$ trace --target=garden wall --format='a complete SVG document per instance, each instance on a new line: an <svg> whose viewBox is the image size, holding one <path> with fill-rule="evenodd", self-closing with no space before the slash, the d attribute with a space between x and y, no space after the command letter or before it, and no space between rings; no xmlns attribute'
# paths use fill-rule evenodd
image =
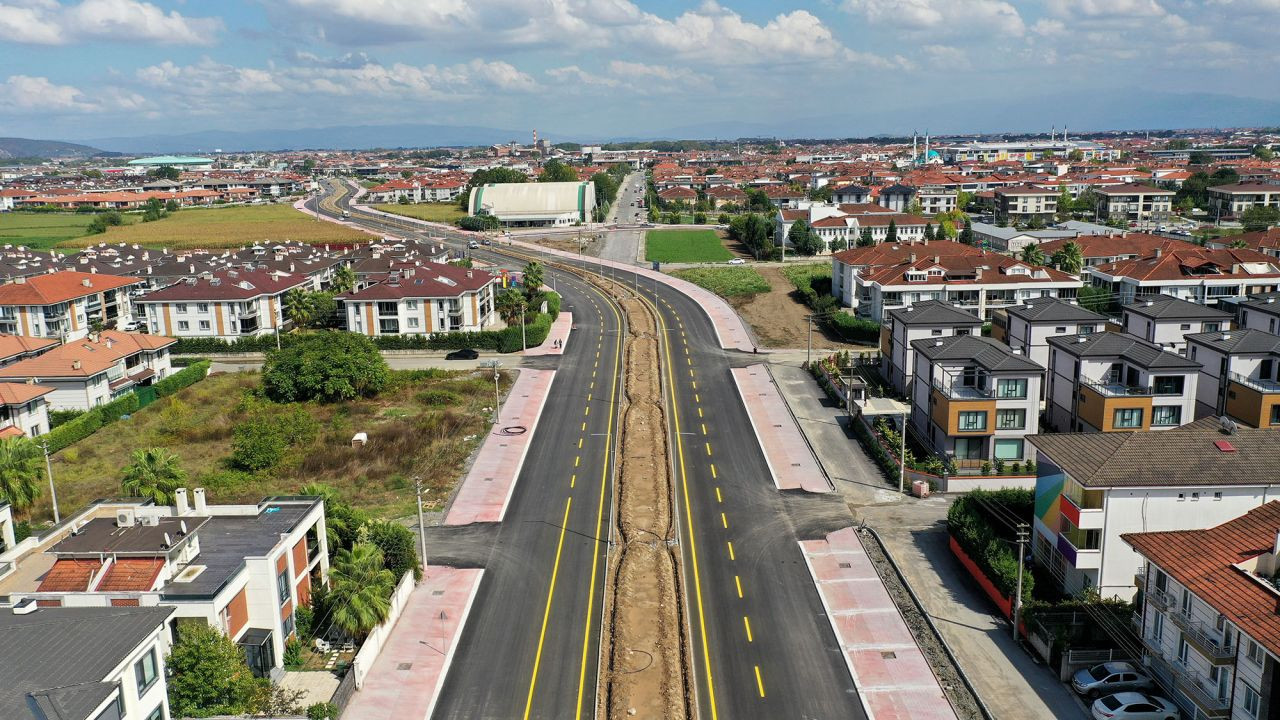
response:
<svg viewBox="0 0 1280 720"><path fill-rule="evenodd" d="M403 611L406 604L415 587L414 573L411 569L403 575L390 599L390 609L387 619L371 631L354 657L350 670L354 675L356 690L362 689L365 678L373 666L383 646Z"/></svg>

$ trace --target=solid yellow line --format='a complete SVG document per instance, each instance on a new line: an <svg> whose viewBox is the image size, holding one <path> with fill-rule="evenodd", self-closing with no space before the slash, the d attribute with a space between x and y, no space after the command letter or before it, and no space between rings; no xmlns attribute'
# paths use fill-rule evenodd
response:
<svg viewBox="0 0 1280 720"><path fill-rule="evenodd" d="M727 520L726 516L724 512L721 512L720 514L722 521L722 525L724 529L727 529Z"/></svg>
<svg viewBox="0 0 1280 720"><path fill-rule="evenodd" d="M545 607L543 620L536 652L534 665L530 681L525 710L523 717L527 720L530 715L536 682L540 666L540 660L553 599L566 529L572 501L571 495L567 500L559 537L553 569Z"/></svg>
<svg viewBox="0 0 1280 720"><path fill-rule="evenodd" d="M731 560L736 560L732 541L727 541L727 545L729 554Z"/></svg>
<svg viewBox="0 0 1280 720"><path fill-rule="evenodd" d="M758 664L754 668L758 689L759 695L762 699L766 696L764 686L762 680L761 674Z"/></svg>
<svg viewBox="0 0 1280 720"><path fill-rule="evenodd" d="M609 304L620 329L615 340L615 361L609 407L609 417L606 430L605 451L601 475L597 512L595 536L600 538L604 515L606 488L608 483L609 455L612 449L615 417L614 410L617 404L618 382L621 366L621 318L615 305ZM593 556L591 577L588 596L588 604L585 615L583 640L575 718L581 718L590 645L589 641L593 612L594 595L599 563L599 555L601 542L593 542Z"/></svg>
<svg viewBox="0 0 1280 720"><path fill-rule="evenodd" d="M742 587L739 576L735 575L735 584L738 596L740 599L743 598L743 594Z"/></svg>
<svg viewBox="0 0 1280 720"><path fill-rule="evenodd" d="M747 639L749 643L753 642L753 637L748 617L743 615L743 620Z"/></svg>

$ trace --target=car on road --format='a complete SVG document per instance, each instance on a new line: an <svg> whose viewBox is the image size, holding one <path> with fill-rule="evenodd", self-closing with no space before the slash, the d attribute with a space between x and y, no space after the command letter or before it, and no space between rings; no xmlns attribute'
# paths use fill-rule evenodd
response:
<svg viewBox="0 0 1280 720"><path fill-rule="evenodd" d="M1092 717L1096 720L1180 720L1180 710L1174 703L1165 698L1138 692L1122 692L1095 700L1091 708Z"/></svg>
<svg viewBox="0 0 1280 720"><path fill-rule="evenodd" d="M488 246L492 245L492 241L488 238L486 238L482 240L482 244L486 246Z"/></svg>
<svg viewBox="0 0 1280 720"><path fill-rule="evenodd" d="M479 354L475 349L465 348L449 352L445 357L446 360L478 360Z"/></svg>
<svg viewBox="0 0 1280 720"><path fill-rule="evenodd" d="M475 249L479 247L479 243L474 240L470 240L467 245L469 249Z"/></svg>
<svg viewBox="0 0 1280 720"><path fill-rule="evenodd" d="M745 263L745 260L742 258L736 257L727 262L727 264L734 265L740 265Z"/></svg>
<svg viewBox="0 0 1280 720"><path fill-rule="evenodd" d="M123 332L138 332L140 328L140 324L136 321L130 321L120 325L119 329Z"/></svg>
<svg viewBox="0 0 1280 720"><path fill-rule="evenodd" d="M342 213L342 217L345 218L350 218L350 212L344 210Z"/></svg>
<svg viewBox="0 0 1280 720"><path fill-rule="evenodd" d="M1074 691L1092 700L1102 696L1125 691L1153 689L1153 681L1128 662L1108 662L1079 670L1074 674L1071 684Z"/></svg>

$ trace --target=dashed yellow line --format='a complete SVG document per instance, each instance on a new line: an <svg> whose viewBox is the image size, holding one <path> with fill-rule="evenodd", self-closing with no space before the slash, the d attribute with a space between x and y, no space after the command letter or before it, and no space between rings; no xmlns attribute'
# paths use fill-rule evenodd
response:
<svg viewBox="0 0 1280 720"><path fill-rule="evenodd" d="M718 479L718 477L716 467L713 463L710 466L713 479Z"/></svg>
<svg viewBox="0 0 1280 720"><path fill-rule="evenodd" d="M578 449L582 449L584 440L581 436L578 442Z"/></svg>
<svg viewBox="0 0 1280 720"><path fill-rule="evenodd" d="M574 488L576 484L576 474L572 474L571 477L571 488Z"/></svg>
<svg viewBox="0 0 1280 720"><path fill-rule="evenodd" d="M580 460L581 460L580 456L575 456L575 460L574 467L576 468L580 466Z"/></svg>
<svg viewBox="0 0 1280 720"><path fill-rule="evenodd" d="M759 666L757 664L754 668L755 675L757 683L759 696L762 698L766 697L765 690Z"/></svg>
<svg viewBox="0 0 1280 720"><path fill-rule="evenodd" d="M749 643L753 642L753 636L748 616L743 616L743 621L747 639Z"/></svg>
<svg viewBox="0 0 1280 720"><path fill-rule="evenodd" d="M721 511L720 515L722 522L722 527L727 530L727 518L725 513Z"/></svg>
<svg viewBox="0 0 1280 720"><path fill-rule="evenodd" d="M729 556L731 560L736 560L734 549L732 541L727 541L727 545Z"/></svg>
<svg viewBox="0 0 1280 720"><path fill-rule="evenodd" d="M721 489L717 486L715 489L718 504L723 502L721 493Z"/></svg>
<svg viewBox="0 0 1280 720"><path fill-rule="evenodd" d="M708 456L712 455L711 447L709 443L710 442L706 443L705 442L706 452Z"/></svg>
<svg viewBox="0 0 1280 720"><path fill-rule="evenodd" d="M735 583L737 594L740 599L744 597L741 582L739 576L735 575Z"/></svg>

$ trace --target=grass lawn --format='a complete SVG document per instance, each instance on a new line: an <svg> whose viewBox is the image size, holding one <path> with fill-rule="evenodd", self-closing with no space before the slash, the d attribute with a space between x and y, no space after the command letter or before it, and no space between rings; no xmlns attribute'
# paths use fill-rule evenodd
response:
<svg viewBox="0 0 1280 720"><path fill-rule="evenodd" d="M715 231L706 229L697 230L651 230L646 233L646 259L650 261L671 262L722 262L734 257L723 244Z"/></svg>
<svg viewBox="0 0 1280 720"><path fill-rule="evenodd" d="M83 237L60 243L60 247L83 247L101 242L114 243L121 242L174 249L240 247L258 242L297 241L314 244L367 242L370 236L334 223L316 220L296 210L288 203L266 205L184 208L159 221L112 227L104 234Z"/></svg>
<svg viewBox="0 0 1280 720"><path fill-rule="evenodd" d="M451 224L458 219L466 216L466 212L461 209L456 203L423 203L419 204L380 204L375 206L377 210L423 220Z"/></svg>
<svg viewBox="0 0 1280 720"><path fill-rule="evenodd" d="M729 266L727 267L710 267L675 270L672 275L694 283L723 297L745 296L770 291L771 285L756 269L743 266Z"/></svg>
<svg viewBox="0 0 1280 720"><path fill-rule="evenodd" d="M817 277L829 278L831 273L831 265L827 263L813 263L815 264L790 265L784 266L781 271L799 290L810 287L811 279Z"/></svg>
<svg viewBox="0 0 1280 720"><path fill-rule="evenodd" d="M309 404L298 405L320 424L314 442L292 449L280 466L253 474L231 469L228 464L234 427L264 401L251 398L260 381L257 373L216 374L115 423L54 455L52 467L61 507L66 515L95 498L119 496L121 471L136 448L162 447L177 454L187 474L187 487L204 487L215 503L255 502L271 494L291 494L310 481L331 485L343 499L382 518L402 517L414 513L413 475L424 478L426 507L441 507L458 481L464 462L490 428L488 408L493 404L493 379L489 371L393 371L391 385L377 398L329 405ZM51 516L46 492L33 508L36 519ZM369 443L362 449L351 449L350 437L361 431L368 433ZM502 375L503 388L510 386L510 376ZM266 403L268 410L284 407Z"/></svg>
<svg viewBox="0 0 1280 720"><path fill-rule="evenodd" d="M93 218L92 214L11 212L0 213L0 244L21 245L35 249L49 249L60 243L84 236L86 228ZM125 215L125 223L133 222L136 218ZM90 236L96 239L101 236Z"/></svg>

